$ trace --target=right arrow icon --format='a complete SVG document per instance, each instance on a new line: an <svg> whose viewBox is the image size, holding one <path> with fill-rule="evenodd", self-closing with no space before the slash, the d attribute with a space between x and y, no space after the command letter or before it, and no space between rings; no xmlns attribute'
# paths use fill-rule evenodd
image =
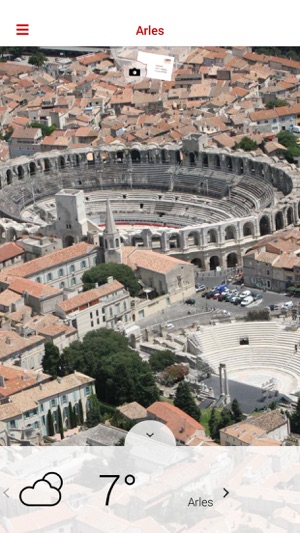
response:
<svg viewBox="0 0 300 533"><path fill-rule="evenodd" d="M225 493L223 497L224 499L229 493L229 491L225 488L223 488L223 489Z"/></svg>

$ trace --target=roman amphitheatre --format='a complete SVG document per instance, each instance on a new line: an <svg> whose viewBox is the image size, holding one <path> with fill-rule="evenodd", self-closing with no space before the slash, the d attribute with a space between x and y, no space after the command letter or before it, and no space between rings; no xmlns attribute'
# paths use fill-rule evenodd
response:
<svg viewBox="0 0 300 533"><path fill-rule="evenodd" d="M0 234L1 242L17 238L21 235L36 233L43 235L48 233L47 225L52 224L56 216L54 194L63 188L76 188L84 190L87 216L99 226L104 225L106 198L110 198L115 219L120 229L123 242L134 245L150 247L160 252L173 255L193 263L203 270L214 270L217 266L231 267L241 263L241 257L259 238L299 222L300 216L300 174L295 166L279 160L240 151L235 152L213 149L201 150L197 136L191 136L178 145L172 144L158 145L154 144L125 146L118 143L100 147L38 153L29 158L23 156L0 165ZM65 245L72 244L73 238L66 236Z"/></svg>
<svg viewBox="0 0 300 533"><path fill-rule="evenodd" d="M52 151L8 161L0 165L0 242L14 240L25 235L49 235L56 216L54 196L61 189L80 189L84 191L87 216L101 228L105 224L106 201L109 196L115 219L123 242L129 245L142 246L186 260L203 270L213 270L217 267L233 267L241 264L241 258L249 248L261 238L278 230L298 224L300 219L300 174L297 166L278 159L241 151L219 150L215 148L202 148L199 135L191 135L178 144L137 144L126 146L117 142L95 148L87 147L63 151ZM276 379L283 382L280 388L285 392L293 392L298 389L300 372L297 365L287 371L287 358L291 364L292 344L288 349L281 343L276 365L271 357L270 349L255 342L251 350L251 361L238 356L231 370L239 381L248 380L250 368L259 368L262 380L269 374L269 369L278 370ZM267 331L273 327L272 322L259 331L265 340ZM75 238L66 234L64 245L71 245ZM213 352L221 352L220 345ZM285 335L278 332L278 339ZM269 364L260 365L263 360Z"/></svg>

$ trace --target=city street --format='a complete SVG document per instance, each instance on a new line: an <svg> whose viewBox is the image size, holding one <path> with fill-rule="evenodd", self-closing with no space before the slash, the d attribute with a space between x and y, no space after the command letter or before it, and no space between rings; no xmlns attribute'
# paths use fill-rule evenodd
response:
<svg viewBox="0 0 300 533"><path fill-rule="evenodd" d="M292 301L297 306L300 302L300 298L293 298L285 295L272 292L261 292L257 289L246 287L241 288L237 285L229 283L227 288L232 289L236 288L241 292L248 289L254 292L263 294L262 300L253 303L246 307L242 307L225 301L221 302L217 300L203 298L200 293L190 296L195 299L195 305L189 305L182 302L173 305L160 312L138 321L137 324L143 329L149 327L154 327L158 332L160 324L173 323L175 329L187 327L197 321L201 324L208 324L212 318L217 312L212 310L220 310L219 317L223 316L221 312L225 310L230 313L230 318L245 316L250 309L260 310L272 304L282 304L288 301ZM224 280L224 274L223 277L217 276L206 278L201 277L201 282L210 288L219 284Z"/></svg>

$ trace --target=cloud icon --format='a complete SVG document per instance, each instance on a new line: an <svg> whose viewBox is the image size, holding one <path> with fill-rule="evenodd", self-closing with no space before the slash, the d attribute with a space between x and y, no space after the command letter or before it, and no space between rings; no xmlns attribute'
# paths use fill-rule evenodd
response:
<svg viewBox="0 0 300 533"><path fill-rule="evenodd" d="M60 475L55 472L48 472L43 478L36 481L32 486L28 486L22 489L19 494L19 498L22 504L29 506L54 506L58 504L61 500L61 494L60 490L63 484L63 481Z"/></svg>

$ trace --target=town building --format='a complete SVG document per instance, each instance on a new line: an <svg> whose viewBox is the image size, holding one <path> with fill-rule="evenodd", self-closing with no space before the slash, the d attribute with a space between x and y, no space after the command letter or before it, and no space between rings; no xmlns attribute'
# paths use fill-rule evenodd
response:
<svg viewBox="0 0 300 533"><path fill-rule="evenodd" d="M13 132L11 136L10 143L10 158L18 157L23 155L30 156L39 151L40 151L40 143L42 139L42 133L40 128L33 128L30 127L26 128L16 128Z"/></svg>
<svg viewBox="0 0 300 533"><path fill-rule="evenodd" d="M220 440L221 446L239 446L260 445L281 446L283 441L287 438L290 433L289 419L278 410L262 413L261 415L248 417L246 420L224 428L220 430Z"/></svg>
<svg viewBox="0 0 300 533"><path fill-rule="evenodd" d="M94 379L79 372L75 372L67 376L43 383L38 384L33 388L19 392L7 398L7 403L0 404L0 420L6 423L10 436L18 438L24 430L34 430L34 434L37 434L41 436L48 435L47 420L47 414L49 410L52 414L55 434L59 432L58 421L58 407L60 407L62 414L63 424L65 428L70 428L70 421L69 404L73 407L78 414L80 401L82 405L84 420L89 407L88 399L90 395L95 394L95 388Z"/></svg>
<svg viewBox="0 0 300 533"><path fill-rule="evenodd" d="M166 402L157 401L147 408L148 418L151 420L155 420L164 423L171 431L175 437L177 445L186 445L188 441L196 437L205 437L205 429L200 423L178 408L173 405Z"/></svg>
<svg viewBox="0 0 300 533"><path fill-rule="evenodd" d="M90 331L96 330L102 327L111 328L121 331L132 322L131 299L129 293L122 284L112 278L108 278L108 283L94 289L79 294L64 301L57 304L55 313L63 319L68 321L77 331L80 341Z"/></svg>
<svg viewBox="0 0 300 533"><path fill-rule="evenodd" d="M16 264L23 263L25 259L25 255L24 251L20 245L13 242L9 242L4 244L0 245L0 270L5 268Z"/></svg>

